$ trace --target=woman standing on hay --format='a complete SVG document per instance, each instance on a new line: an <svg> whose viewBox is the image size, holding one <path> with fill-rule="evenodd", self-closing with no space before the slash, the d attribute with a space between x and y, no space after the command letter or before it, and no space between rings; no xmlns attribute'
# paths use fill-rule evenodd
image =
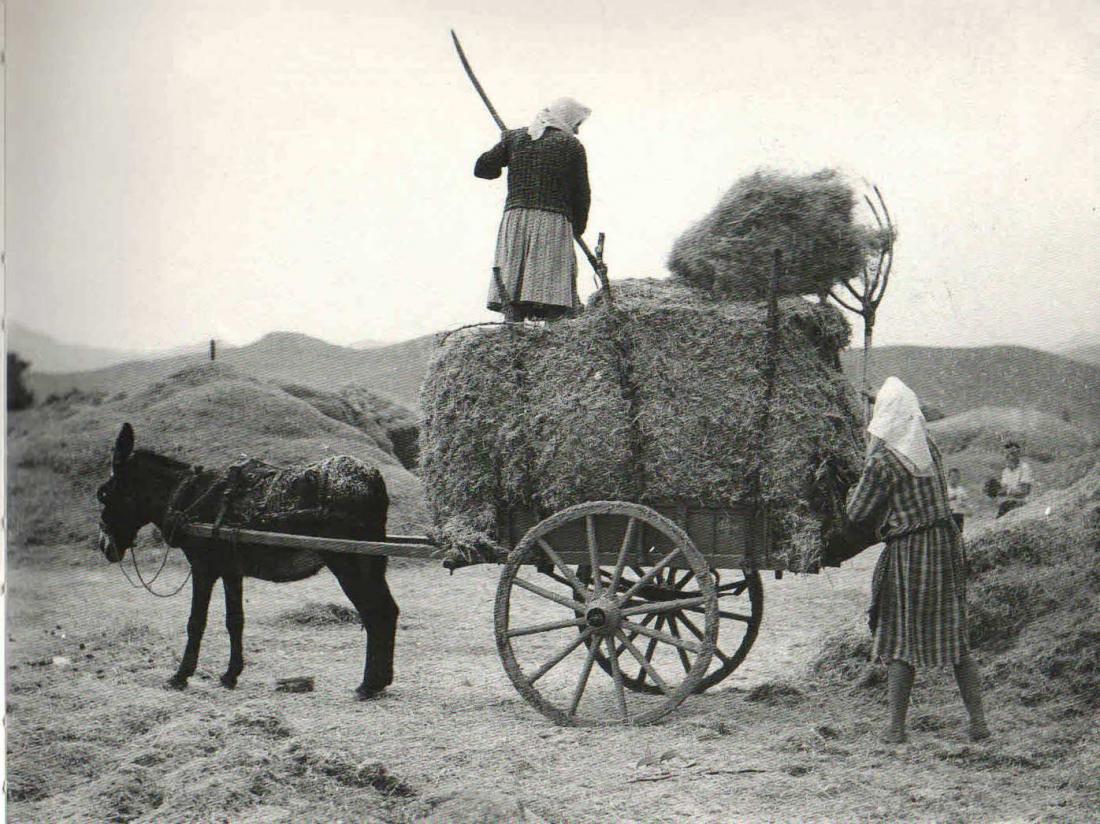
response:
<svg viewBox="0 0 1100 824"><path fill-rule="evenodd" d="M915 667L951 664L970 719L969 736L976 741L990 736L983 711L978 670L968 651L964 559L960 535L953 522L939 450L929 439L916 395L896 377L889 377L878 394L868 431L871 436L864 472L848 499L847 512L850 521L881 525L885 546L874 572L870 621L874 639L874 657L887 662L890 721L882 739L889 744L906 741L906 716Z"/></svg>
<svg viewBox="0 0 1100 824"><path fill-rule="evenodd" d="M479 157L473 171L478 178L497 179L508 165L508 193L497 239L494 266L499 268L506 295L501 295L495 278L491 281L487 307L505 313L505 320L542 319L550 320L574 314L580 305L575 285L577 264L572 239L584 233L591 201L585 150L575 134L591 110L570 98L559 99L541 111L528 128L503 131L499 144Z"/></svg>

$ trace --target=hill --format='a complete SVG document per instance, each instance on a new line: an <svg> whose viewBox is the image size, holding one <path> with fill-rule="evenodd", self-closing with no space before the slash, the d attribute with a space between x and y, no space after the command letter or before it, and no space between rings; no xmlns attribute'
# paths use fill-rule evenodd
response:
<svg viewBox="0 0 1100 824"><path fill-rule="evenodd" d="M911 346L875 347L868 376L875 388L889 375L896 375L913 388L925 405L939 408L946 416L981 407L1034 408L1060 417L1066 411L1073 422L1100 427L1100 366L1025 347L938 348ZM418 407L420 386L435 347L434 334L398 343L363 349L339 346L299 333L275 332L249 345L223 350L217 360L255 378L331 392L350 386L362 387L413 409ZM41 399L76 388L85 391L133 391L187 367L205 362L204 352L153 360L146 359L83 372L49 373L34 365L27 381ZM852 382L859 382L862 350L854 349L841 353L842 366Z"/></svg>
<svg viewBox="0 0 1100 824"><path fill-rule="evenodd" d="M1071 485L1094 469L1100 456L1100 439L1096 430L1064 421L1053 415L1032 409L993 407L979 407L930 423L929 430L944 454L946 467L960 470L961 480L970 493L971 515L992 516L997 507L997 501L985 496L982 491L987 478L998 477L1003 467L1002 436L1011 435L1021 441L1024 459L1031 465L1035 491L1039 494Z"/></svg>
<svg viewBox="0 0 1100 824"><path fill-rule="evenodd" d="M1011 436L1020 440L1027 456L1043 461L1048 461L1078 456L1098 444L1098 432L1037 410L999 407L979 407L930 423L929 428L943 452L950 453L974 447L997 453L1001 450L1003 436Z"/></svg>
<svg viewBox="0 0 1100 824"><path fill-rule="evenodd" d="M423 531L425 522L419 482L363 428L335 419L306 401L276 386L245 375L227 364L206 362L180 371L130 394L77 397L11 415L8 430L11 544L17 554L30 546L64 544L89 539L94 532L97 507L93 493L106 478L110 450L122 422L129 421L135 426L138 445L182 460L211 467L227 466L245 455L281 465L315 462L328 455L350 454L378 467L385 477L391 500L390 530L394 532ZM368 407L360 398L359 413Z"/></svg>
<svg viewBox="0 0 1100 824"><path fill-rule="evenodd" d="M968 348L940 348L907 346L873 348L868 381L875 388L890 375L897 376L912 388L925 405L936 407L949 415L980 407L1015 407L1041 410L1059 416L1066 410L1073 421L1100 427L1100 367L1076 361L1063 356L1023 347L1007 346ZM842 366L851 380L858 385L863 351L854 349L842 353Z"/></svg>
<svg viewBox="0 0 1100 824"><path fill-rule="evenodd" d="M1067 357L1082 362L1100 366L1100 343L1095 343L1065 350L1063 354Z"/></svg>
<svg viewBox="0 0 1100 824"><path fill-rule="evenodd" d="M97 347L63 342L43 333L31 329L17 322L9 322L6 329L7 349L18 353L23 358L29 361L36 372L72 372L98 369L137 360L149 360L205 352L207 344L199 344L177 347L161 351L151 350L132 350Z"/></svg>
<svg viewBox="0 0 1100 824"><path fill-rule="evenodd" d="M251 344L219 352L217 361L253 378L303 386L318 390L331 391L350 385L364 387L409 407L416 407L421 382L434 346L434 336L430 335L395 344L366 349L339 346L299 333L274 332ZM183 369L207 362L205 352L152 360L140 360L85 372L47 373L34 368L27 380L39 399L75 389L86 392L133 392Z"/></svg>

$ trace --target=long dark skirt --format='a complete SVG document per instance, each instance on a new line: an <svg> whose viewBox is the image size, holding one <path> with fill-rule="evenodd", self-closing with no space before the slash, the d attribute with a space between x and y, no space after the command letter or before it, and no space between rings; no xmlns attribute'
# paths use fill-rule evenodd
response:
<svg viewBox="0 0 1100 824"><path fill-rule="evenodd" d="M564 215L540 210L518 208L506 211L499 228L494 263L500 270L510 301L502 300L495 279L491 278L487 306L492 311L503 311L505 303L512 302L521 317L538 318L554 318L573 313L581 306L576 289L577 265L571 224Z"/></svg>

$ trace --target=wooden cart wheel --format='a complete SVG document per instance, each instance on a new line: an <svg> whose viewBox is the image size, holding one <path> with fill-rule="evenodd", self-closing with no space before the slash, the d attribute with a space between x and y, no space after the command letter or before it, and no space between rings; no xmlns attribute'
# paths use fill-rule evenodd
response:
<svg viewBox="0 0 1100 824"><path fill-rule="evenodd" d="M763 615L763 587L759 573L755 571L735 571L728 574L732 580L724 581L720 571L712 570L719 603L717 640L709 670L694 689L694 693L701 693L726 679L744 660L755 642ZM688 599L698 594L698 586L690 570L665 570L643 589L644 596L651 601ZM702 639L703 633L699 624L703 610L697 606L658 614L652 625L655 629L662 629L679 637ZM661 691L638 663L623 668L624 685L632 691L655 694ZM623 574L619 586L620 590L630 587L638 576L638 570L628 568ZM611 672L609 659L598 650L595 661L607 672ZM591 566L578 568L578 576L585 584L591 579ZM692 665L692 655L686 651L680 661L685 673ZM610 581L611 568L601 567L601 577L605 583ZM652 657L656 647L647 644L643 654Z"/></svg>
<svg viewBox="0 0 1100 824"><path fill-rule="evenodd" d="M576 505L553 515L530 529L511 553L501 575L496 597L495 626L497 645L505 671L523 698L556 723L565 725L648 724L668 714L696 689L708 672L718 632L718 601L712 576L705 559L682 529L648 507L626 502L604 501ZM673 571L678 579L690 575L695 584L680 599L646 598L646 587ZM631 667L643 669L656 688L652 697L637 695L628 701L624 666L629 660ZM690 610L697 633L675 632L656 626L658 619L679 610ZM606 661L612 683L588 684L597 657ZM585 582L577 574L579 568L602 565L609 577Z"/></svg>

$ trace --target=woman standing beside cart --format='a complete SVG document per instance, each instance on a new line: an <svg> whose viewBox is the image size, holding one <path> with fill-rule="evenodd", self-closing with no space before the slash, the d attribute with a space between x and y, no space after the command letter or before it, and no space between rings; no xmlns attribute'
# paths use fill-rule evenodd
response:
<svg viewBox="0 0 1100 824"><path fill-rule="evenodd" d="M591 110L570 98L561 98L541 111L528 128L503 131L500 142L477 159L474 172L478 178L497 179L508 165L508 193L497 239L494 267L498 267L506 295L501 295L497 280L491 281L487 305L490 310L504 312L506 320L554 319L573 314L580 304L575 285L577 267L572 238L582 234L586 226L590 202L586 154L575 134Z"/></svg>
<svg viewBox="0 0 1100 824"><path fill-rule="evenodd" d="M875 568L870 616L875 657L888 663L890 723L882 739L890 744L906 741L906 716L915 667L951 664L970 719L970 737L976 741L990 736L983 711L978 670L968 651L964 565L960 533L953 522L939 451L929 439L916 395L896 377L889 377L878 394L868 431L872 437L862 477L848 498L847 515L854 522L881 524L885 547Z"/></svg>

